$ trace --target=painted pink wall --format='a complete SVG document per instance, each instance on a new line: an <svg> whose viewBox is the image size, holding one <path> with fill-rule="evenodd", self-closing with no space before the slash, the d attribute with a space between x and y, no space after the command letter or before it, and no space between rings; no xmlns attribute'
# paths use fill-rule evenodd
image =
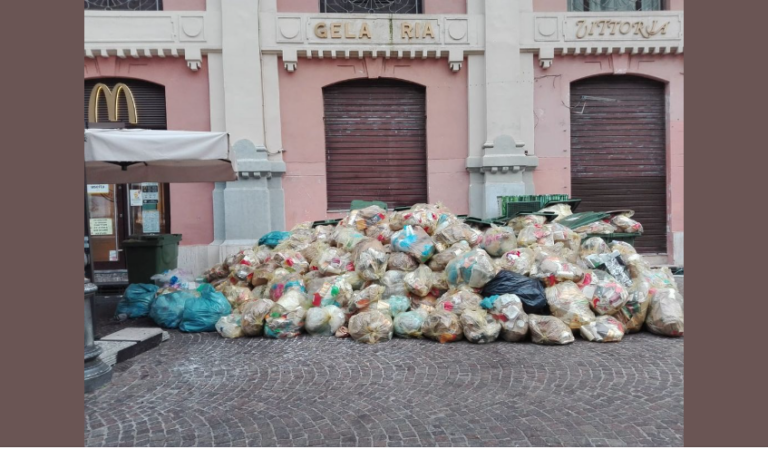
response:
<svg viewBox="0 0 768 449"><path fill-rule="evenodd" d="M467 0L424 0L424 14L466 14Z"/></svg>
<svg viewBox="0 0 768 449"><path fill-rule="evenodd" d="M466 14L466 0L424 0L424 14ZM308 13L319 12L319 0L277 0L277 8L278 12L293 12Z"/></svg>
<svg viewBox="0 0 768 449"><path fill-rule="evenodd" d="M310 13L315 13L319 12L319 8L320 0L277 0L277 11L282 13L283 12Z"/></svg>
<svg viewBox="0 0 768 449"><path fill-rule="evenodd" d="M468 126L467 72L465 63L463 69L457 73L450 72L446 59L417 60L373 59L367 58L362 60L300 60L298 69L293 74L281 69L279 76L281 113L284 154L287 170L283 183L285 194L287 228L299 222L339 216L327 213L325 157L325 137L322 87L342 81L361 78L395 78L427 86L427 122L428 184L430 202L441 201L456 214L467 214L469 177L465 167Z"/></svg>
<svg viewBox="0 0 768 449"><path fill-rule="evenodd" d="M163 0L163 10L168 11L206 11L206 0Z"/></svg>
<svg viewBox="0 0 768 449"><path fill-rule="evenodd" d="M207 58L203 57L202 67L196 72L191 71L183 58L122 59L113 56L109 58L84 58L84 78L115 77L136 78L164 85L166 90L167 127L171 130L210 131L209 83L208 79ZM209 244L213 241L213 206L212 193L214 185L210 183L197 183L193 184L171 184L171 232L183 234L182 245Z"/></svg>
<svg viewBox="0 0 768 449"><path fill-rule="evenodd" d="M533 0L533 12L567 12L567 0Z"/></svg>
<svg viewBox="0 0 768 449"><path fill-rule="evenodd" d="M609 56L576 56L556 57L550 69L542 70L536 60L535 69L534 111L536 117L535 138L535 152L539 159L539 166L533 173L537 193L570 193L570 111L566 105L570 105L570 83L583 78L599 75L614 75L629 74L649 77L667 83L668 117L669 121L667 150L668 172L668 200L669 224L671 232L682 232L684 227L684 57L680 55L659 56L643 55L635 56L614 54ZM672 244L670 240L668 253L672 255Z"/></svg>
<svg viewBox="0 0 768 449"><path fill-rule="evenodd" d="M684 10L684 0L668 0L669 6L669 10L676 10L680 11Z"/></svg>

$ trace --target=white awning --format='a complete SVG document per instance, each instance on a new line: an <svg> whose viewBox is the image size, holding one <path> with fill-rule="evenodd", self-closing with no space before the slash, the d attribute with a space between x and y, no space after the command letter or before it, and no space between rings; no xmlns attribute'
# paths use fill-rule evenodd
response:
<svg viewBox="0 0 768 449"><path fill-rule="evenodd" d="M235 171L229 158L229 141L227 133L130 129L86 129L85 134L85 148L86 182L90 184L118 184L144 182L160 182L179 183L233 181L237 179Z"/></svg>

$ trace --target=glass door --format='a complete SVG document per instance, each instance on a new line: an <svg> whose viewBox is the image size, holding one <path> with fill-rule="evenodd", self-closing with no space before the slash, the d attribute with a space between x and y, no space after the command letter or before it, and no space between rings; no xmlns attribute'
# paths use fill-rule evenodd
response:
<svg viewBox="0 0 768 449"><path fill-rule="evenodd" d="M90 234L90 247L94 270L117 270L126 268L124 255L122 249L122 242L125 238L125 198L123 185L105 184L87 185L90 216L89 222Z"/></svg>

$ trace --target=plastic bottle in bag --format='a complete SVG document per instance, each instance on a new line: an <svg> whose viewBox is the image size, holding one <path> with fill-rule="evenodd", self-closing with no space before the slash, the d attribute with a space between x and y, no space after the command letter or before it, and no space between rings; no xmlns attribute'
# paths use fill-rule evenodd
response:
<svg viewBox="0 0 768 449"><path fill-rule="evenodd" d="M533 343L547 345L563 345L572 343L575 339L571 329L561 320L553 316L529 315L529 326Z"/></svg>
<svg viewBox="0 0 768 449"><path fill-rule="evenodd" d="M599 316L596 320L581 327L580 332L581 336L586 340L596 342L620 342L624 335L624 327L622 323L613 317L605 315L606 316Z"/></svg>
<svg viewBox="0 0 768 449"><path fill-rule="evenodd" d="M393 333L393 322L389 315L376 311L365 311L351 317L349 321L349 335L356 341L363 343L373 344L391 340Z"/></svg>
<svg viewBox="0 0 768 449"><path fill-rule="evenodd" d="M575 283L570 281L566 281L547 288L546 293L547 301L552 315L562 320L571 329L575 330L597 319L590 308L589 300Z"/></svg>

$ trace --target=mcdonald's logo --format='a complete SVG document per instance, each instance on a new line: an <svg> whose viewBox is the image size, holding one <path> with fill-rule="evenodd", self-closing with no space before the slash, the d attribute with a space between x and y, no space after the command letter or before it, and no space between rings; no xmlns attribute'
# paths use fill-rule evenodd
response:
<svg viewBox="0 0 768 449"><path fill-rule="evenodd" d="M133 94L128 86L123 83L116 84L112 90L106 85L102 83L97 83L92 89L89 100L88 113L88 120L94 123L98 122L98 103L99 97L103 94L107 103L108 117L110 121L115 122L119 121L118 103L121 93L122 93L126 101L127 106L129 123L134 124L138 124L138 117L136 105Z"/></svg>

